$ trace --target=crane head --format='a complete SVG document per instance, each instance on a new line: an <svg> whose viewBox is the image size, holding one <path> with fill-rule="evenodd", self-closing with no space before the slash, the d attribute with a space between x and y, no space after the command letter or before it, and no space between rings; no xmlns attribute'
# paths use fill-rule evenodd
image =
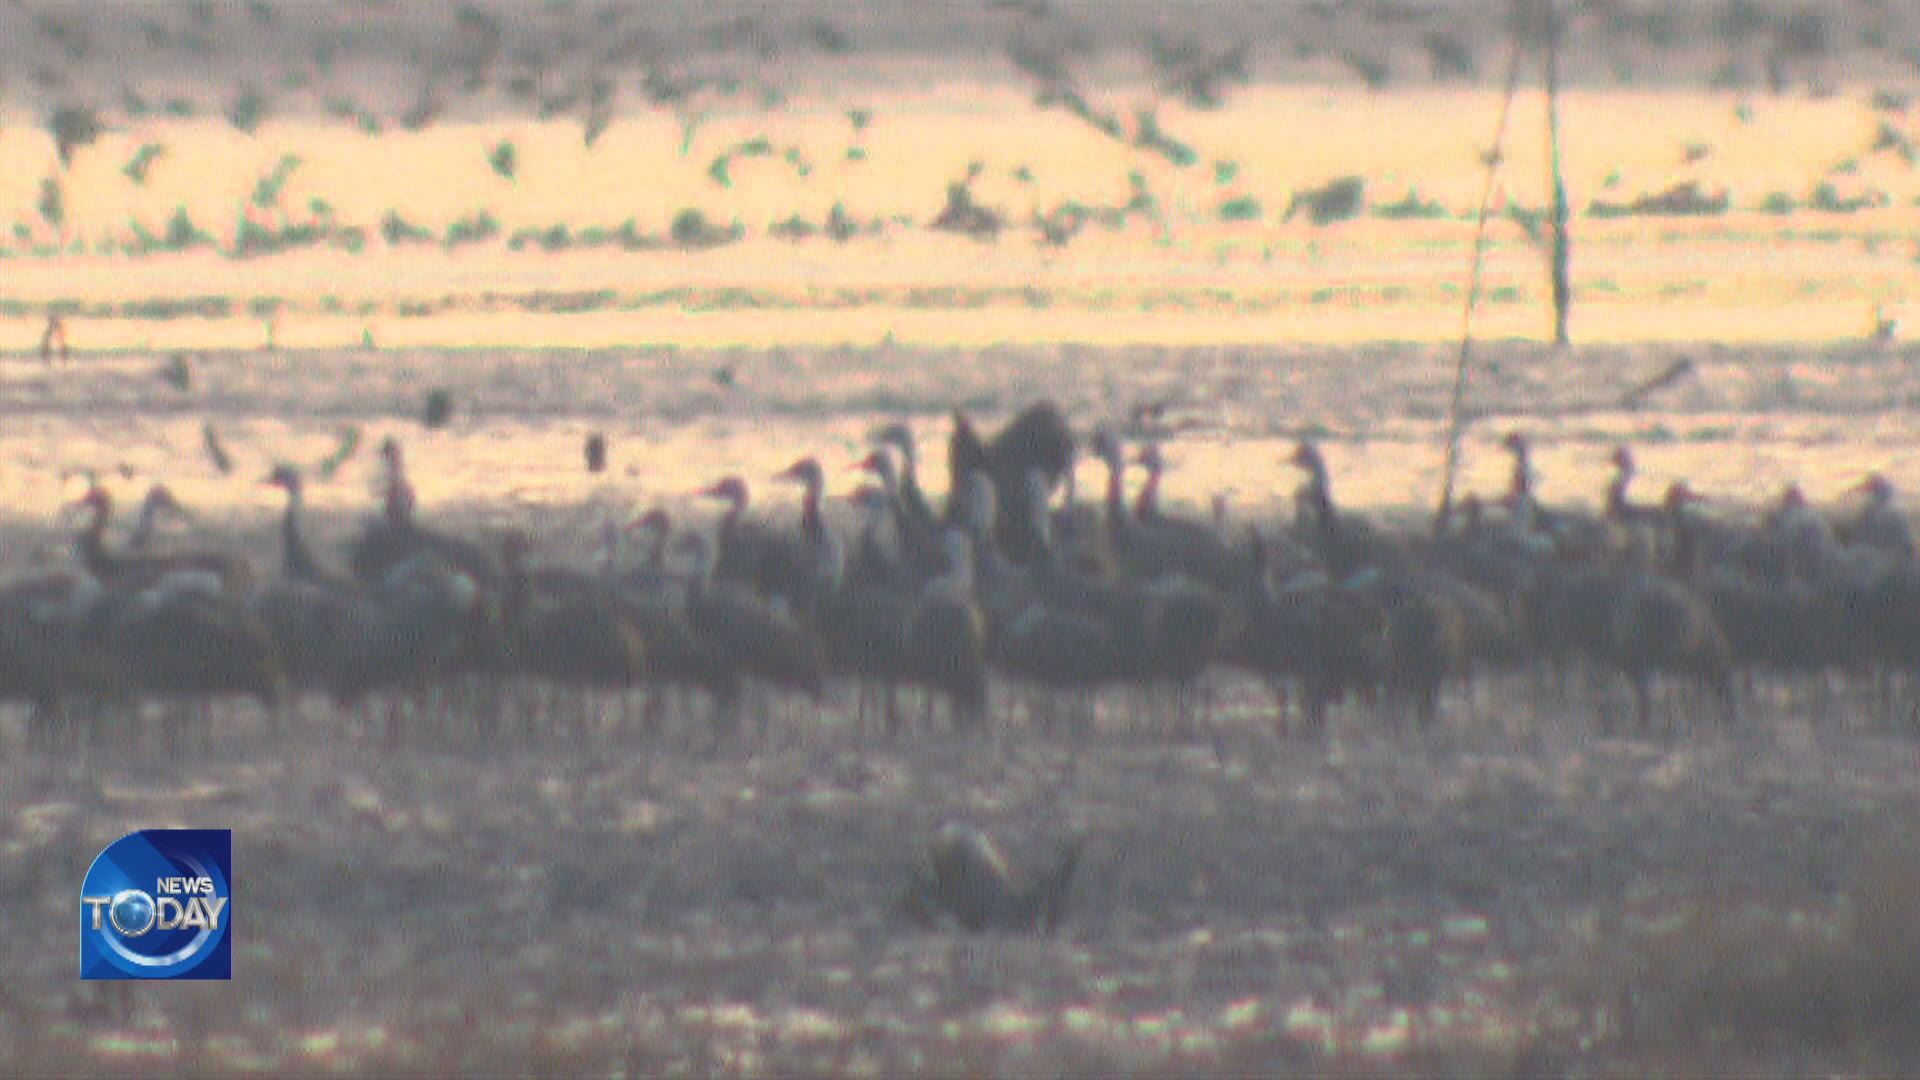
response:
<svg viewBox="0 0 1920 1080"><path fill-rule="evenodd" d="M810 489L817 491L824 486L824 471L818 459L813 457L807 457L799 460L772 477L775 481L784 481L802 483Z"/></svg>
<svg viewBox="0 0 1920 1080"><path fill-rule="evenodd" d="M664 536L672 533L672 519L664 508L656 506L635 518L627 527L627 531L634 534L649 533L659 536Z"/></svg>
<svg viewBox="0 0 1920 1080"><path fill-rule="evenodd" d="M748 491L745 481L738 476L728 476L701 490L697 494L702 497L724 500L734 503L737 508L744 508L748 499Z"/></svg>
<svg viewBox="0 0 1920 1080"><path fill-rule="evenodd" d="M1884 503L1890 501L1893 495L1893 486L1885 475L1877 471L1871 473L1852 489L1855 493L1865 493L1876 503Z"/></svg>
<svg viewBox="0 0 1920 1080"><path fill-rule="evenodd" d="M297 467L289 464L278 464L262 481L263 485L281 488L291 493L299 490L302 486L302 478Z"/></svg>

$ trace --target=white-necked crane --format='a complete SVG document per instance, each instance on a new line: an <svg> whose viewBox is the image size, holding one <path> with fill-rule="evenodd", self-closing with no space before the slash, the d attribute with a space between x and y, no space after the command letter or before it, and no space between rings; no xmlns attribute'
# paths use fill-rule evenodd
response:
<svg viewBox="0 0 1920 1080"><path fill-rule="evenodd" d="M458 568L485 592L497 594L502 574L498 558L482 545L420 525L416 516L417 498L406 474L402 449L398 441L391 436L382 442L381 455L386 473L383 515L368 524L350 548L350 566L355 577L369 585L380 581L395 568L423 554L432 555Z"/></svg>

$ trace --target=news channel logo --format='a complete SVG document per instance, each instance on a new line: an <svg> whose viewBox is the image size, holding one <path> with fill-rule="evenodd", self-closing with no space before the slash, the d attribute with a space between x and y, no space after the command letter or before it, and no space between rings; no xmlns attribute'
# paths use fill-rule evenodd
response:
<svg viewBox="0 0 1920 1080"><path fill-rule="evenodd" d="M231 830L206 829L156 829L135 831L111 843L99 853L84 878L80 900L80 975L83 980L172 979L231 979Z"/></svg>

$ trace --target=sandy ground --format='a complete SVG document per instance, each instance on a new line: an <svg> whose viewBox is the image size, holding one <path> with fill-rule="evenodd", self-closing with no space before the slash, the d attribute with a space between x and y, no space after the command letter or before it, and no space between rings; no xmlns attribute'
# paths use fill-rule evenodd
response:
<svg viewBox="0 0 1920 1080"><path fill-rule="evenodd" d="M354 431L359 450L330 482L314 481L309 500L342 528L373 506L379 471L372 449L390 433L404 441L423 504L457 522L492 524L539 512L556 553L584 552L601 520L663 502L679 516L711 514L689 494L729 472L749 480L757 507L776 517L791 515L798 492L766 479L805 453L819 455L829 471L828 495L850 494L869 431L905 419L919 435L929 487L942 490L949 409L960 406L991 426L1036 398L1056 399L1083 433L1099 426L1161 438L1169 461L1168 498L1201 509L1222 491L1246 520L1266 519L1288 505L1300 477L1284 460L1300 436L1323 441L1341 503L1376 510L1431 506L1437 495L1455 351L1451 346L1381 345L1345 348L1135 346L1118 350L1059 345L968 349L856 348L375 351L190 354L188 390L167 383L172 357L134 353L48 368L33 360L0 371L0 492L46 559L65 558L65 536L48 531L61 502L76 496L91 470L128 506L161 479L201 513L236 529L270 559L278 493L256 483L278 461L317 465ZM1920 372L1906 346L1744 347L1718 345L1589 347L1562 354L1528 343L1486 343L1476 351L1479 376L1470 386L1462 486L1494 498L1505 486L1508 460L1495 444L1512 429L1532 434L1543 498L1597 508L1617 441L1634 445L1642 473L1634 496L1655 501L1672 480L1685 479L1726 513L1741 514L1795 481L1816 501L1836 505L1868 471L1884 471L1902 491L1920 490ZM598 479L583 471L580 447L593 430L610 439L612 470ZM449 428L428 432L418 418L432 389L448 389L455 411ZM1636 406L1626 396L1683 360L1693 373ZM234 469L220 474L203 449L211 425ZM1077 475L1082 492L1101 491L1103 469L1084 461Z"/></svg>
<svg viewBox="0 0 1920 1080"><path fill-rule="evenodd" d="M91 469L127 504L164 479L200 517L168 540L218 541L276 561L271 463L322 461L350 431L361 450L310 496L329 553L374 503L373 445L404 437L424 515L484 535L531 524L546 558L587 560L599 524L657 503L704 522L691 490L729 471L750 480L759 513L789 518L794 494L763 479L806 452L823 457L836 495L873 425L911 421L937 489L950 407L993 421L1048 396L1075 420L1166 438L1172 500L1194 508L1225 491L1237 523L1278 516L1298 479L1281 461L1301 435L1323 442L1342 504L1394 514L1431 506L1503 48L1494 5L1462 4L963 4L515 6L495 50L453 4L0 4L0 569L69 566L70 525L56 516ZM767 729L712 748L695 712L647 733L629 703L561 701L548 722L480 746L467 719L421 718L387 748L363 718L310 707L288 728L222 708L216 770L158 752L152 733L105 726L84 749L32 745L19 715L0 716L0 913L15 944L0 995L0 1059L25 1072L1174 1073L1911 1072L1916 1049L1850 1013L1841 1034L1806 1035L1807 1003L1864 993L1873 1007L1920 999L1911 975L1740 968L1799 933L1907 956L1911 922L1861 923L1876 896L1920 898L1913 730L1869 721L1857 686L1767 692L1740 728L1602 740L1592 720L1619 695L1509 681L1448 702L1444 730L1423 740L1359 709L1324 747L1276 740L1266 696L1228 679L1198 731L1169 731L1162 704L1109 694L1092 737L1050 731L1005 693L990 743L923 731L898 744L852 729L850 701L769 706ZM1530 431L1546 500L1593 505L1616 440L1636 446L1644 500L1681 477L1736 515L1795 480L1826 506L1871 469L1920 491L1920 370L1900 335L1872 341L1879 319L1909 313L1920 256L1920 171L1909 162L1920 31L1896 4L1795 7L1737 6L1587 5L1573 25L1562 124L1574 230L1575 348L1549 350L1542 252L1511 219L1491 223L1462 483L1498 491L1506 430ZM241 918L233 985L102 989L73 980L72 899L88 858L129 827L232 826ZM1043 866L1071 833L1091 840L1060 936L967 938L909 927L888 913L923 843L950 819L991 829L1023 869ZM1545 203L1544 114L1534 72L1513 114L1495 210ZM1247 77L1206 108L1177 92L1172 70L1248 42ZM1729 206L1705 217L1595 217L1589 209L1693 183ZM991 243L927 228L975 162L974 197L1010 222ZM1071 202L1111 210L1140 192L1151 208L1048 245L1030 219ZM1359 216L1316 226L1289 204L1348 174L1366 183ZM1035 101L1049 59L1120 136ZM104 129L61 164L49 128L60 106L95 108ZM671 220L691 208L741 238L703 251L672 244ZM844 243L775 235L790 216L820 226L837 203L860 229ZM209 239L185 252L135 250L180 212ZM323 237L274 255L237 252L245 228ZM51 313L65 318L73 359L45 365L37 347ZM613 471L587 477L579 446L591 430L611 437ZM1434 72L1435 34L1468 47L1471 75ZM1628 393L1683 360L1691 374L1637 405ZM456 404L446 431L416 421L433 388ZM498 235L452 245L449 229L486 211ZM1193 160L1142 145L1143 109ZM595 80L605 81L605 128L587 145ZM421 243L382 237L389 214L428 233ZM635 250L586 238L634 221ZM210 426L234 462L219 474L202 447ZM1435 215L1405 220L1383 209L1411 195ZM1761 998L1746 1024L1708 1005ZM511 238L562 227L564 251Z"/></svg>
<svg viewBox="0 0 1920 1080"><path fill-rule="evenodd" d="M1576 1070L1611 1021L1590 1001L1593 958L1629 948L1636 933L1698 909L1823 912L1876 852L1896 843L1915 812L1912 739L1776 716L1742 732L1696 731L1680 742L1599 741L1583 724L1536 717L1508 688L1486 715L1427 742L1350 725L1330 748L1276 745L1246 699L1222 711L1208 739L1109 729L1085 743L1013 725L990 745L925 734L897 747L848 732L841 712L794 711L753 742L709 756L685 727L653 740L593 729L602 709L564 710L559 732L477 748L456 728L385 751L328 717L274 738L245 726L222 730L219 774L106 747L59 761L17 756L7 765L4 877L10 922L47 931L20 937L0 1037L17 1063L131 1070L349 1069L795 1072L1270 1071L1346 1062L1363 1069ZM141 987L125 995L72 982L71 893L92 851L127 828L175 823L230 825L235 831L237 941L234 985ZM1023 870L1048 863L1070 830L1091 836L1066 928L1054 939L921 932L889 914L923 840L948 819L992 829ZM1812 1049L1763 1061L1832 1060ZM1139 710L1109 700L1108 724ZM1753 1060L1726 1046L1705 1060Z"/></svg>
<svg viewBox="0 0 1920 1080"><path fill-rule="evenodd" d="M28 76L0 85L1 350L31 353L51 312L66 312L77 349L537 345L938 344L1446 340L1458 335L1477 206L1500 111L1501 33L1478 6L1377 4L1348 9L1217 3L1189 22L1177 6L1060 4L1039 17L993 6L945 5L932 17L895 5L714 9L552 7L498 24L496 40L443 6L313 5L259 19L218 5L154 11L131 5L0 8L0 29ZM1918 29L1883 4L1815 6L1817 47L1785 52L1794 12L1758 5L1759 28L1736 33L1694 8L1582 12L1570 25L1561 162L1573 217L1577 341L1816 341L1866 337L1881 313L1901 315L1914 289L1920 182L1913 145ZM1479 332L1496 338L1546 335L1544 254L1507 212L1537 213L1548 201L1544 97L1531 67L1503 143ZM1006 222L990 242L933 231L949 185L969 178L971 197ZM1687 184L1726 207L1708 216L1595 215ZM1315 224L1298 200L1342 176L1363 184L1357 219ZM1207 101L1181 93L1182 73L1249 43L1242 76L1222 77ZM1093 213L1135 208L1049 245L1035 221L1074 205ZM739 239L703 252L672 240L674 220L692 210ZM1479 55L1471 75L1438 76L1418 57L1443 37ZM96 118L99 130L61 162L52 131L60 108ZM838 206L855 233L843 242L783 235L789 222L820 229ZM151 249L179 217L206 238L186 252ZM820 20L867 29L844 46L820 45ZM1398 74L1375 86L1357 75L1382 57ZM270 255L247 237L309 235ZM484 218L496 232L464 243L451 238ZM1059 103L1072 90L1093 120Z"/></svg>

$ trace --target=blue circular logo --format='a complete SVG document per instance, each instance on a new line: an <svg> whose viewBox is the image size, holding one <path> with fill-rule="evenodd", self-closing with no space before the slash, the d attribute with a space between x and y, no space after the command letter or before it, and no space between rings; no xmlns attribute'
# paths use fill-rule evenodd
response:
<svg viewBox="0 0 1920 1080"><path fill-rule="evenodd" d="M81 976L85 979L222 979L231 978L230 832L226 830L142 830L123 837L103 849L88 871L81 888Z"/></svg>
<svg viewBox="0 0 1920 1080"><path fill-rule="evenodd" d="M109 906L109 917L114 929L125 937L138 937L144 935L152 928L155 918L155 905L151 896L140 889L125 889L114 895Z"/></svg>

